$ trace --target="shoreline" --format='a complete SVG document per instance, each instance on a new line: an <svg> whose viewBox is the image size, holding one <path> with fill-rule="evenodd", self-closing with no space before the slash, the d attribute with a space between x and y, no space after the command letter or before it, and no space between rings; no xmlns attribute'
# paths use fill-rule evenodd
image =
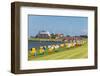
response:
<svg viewBox="0 0 100 76"><path fill-rule="evenodd" d="M62 39L48 39L36 38L31 38L27 40L30 41L62 41Z"/></svg>

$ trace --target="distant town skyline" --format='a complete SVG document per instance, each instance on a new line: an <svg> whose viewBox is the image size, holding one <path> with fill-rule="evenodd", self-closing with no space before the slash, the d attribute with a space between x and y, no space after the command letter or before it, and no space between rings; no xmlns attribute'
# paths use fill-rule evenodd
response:
<svg viewBox="0 0 100 76"><path fill-rule="evenodd" d="M67 35L76 36L83 35L87 35L88 33L88 18L86 17L82 17L68 16L49 16L35 15L29 15L28 18L28 22L29 20L28 25L28 34L29 38L31 36L36 36L37 35L39 31L44 31L42 30L47 31L51 34L52 33L57 33L55 34L59 33L64 34L66 36Z"/></svg>

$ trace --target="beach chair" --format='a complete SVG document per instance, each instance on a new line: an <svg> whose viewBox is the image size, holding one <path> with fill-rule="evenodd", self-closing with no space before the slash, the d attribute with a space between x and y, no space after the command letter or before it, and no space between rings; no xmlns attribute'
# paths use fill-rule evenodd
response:
<svg viewBox="0 0 100 76"><path fill-rule="evenodd" d="M36 49L37 48L33 48L31 49L31 53L33 56L37 56Z"/></svg>
<svg viewBox="0 0 100 76"><path fill-rule="evenodd" d="M48 47L48 52L53 52L54 48L52 45L49 49Z"/></svg>
<svg viewBox="0 0 100 76"><path fill-rule="evenodd" d="M60 47L64 47L64 44L60 44Z"/></svg>
<svg viewBox="0 0 100 76"><path fill-rule="evenodd" d="M44 52L43 46L42 48L41 46L39 50L40 54L44 54L45 50Z"/></svg>

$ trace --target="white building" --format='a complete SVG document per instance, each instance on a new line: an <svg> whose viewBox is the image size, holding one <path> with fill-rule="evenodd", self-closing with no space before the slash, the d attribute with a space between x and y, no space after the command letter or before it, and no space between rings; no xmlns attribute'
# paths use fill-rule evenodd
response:
<svg viewBox="0 0 100 76"><path fill-rule="evenodd" d="M48 31L40 31L36 36L36 38L50 38L51 35L50 34Z"/></svg>

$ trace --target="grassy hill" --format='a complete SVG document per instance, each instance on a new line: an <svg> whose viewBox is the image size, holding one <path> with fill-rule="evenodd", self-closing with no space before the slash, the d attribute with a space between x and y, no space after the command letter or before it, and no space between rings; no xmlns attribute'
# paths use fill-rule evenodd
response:
<svg viewBox="0 0 100 76"><path fill-rule="evenodd" d="M58 52L53 52L53 53L48 55L46 54L42 56L32 57L30 55L28 59L31 60L52 60L65 59L78 59L87 58L88 56L88 48L87 44L85 44L81 46L68 49L64 48L59 50L63 50Z"/></svg>

